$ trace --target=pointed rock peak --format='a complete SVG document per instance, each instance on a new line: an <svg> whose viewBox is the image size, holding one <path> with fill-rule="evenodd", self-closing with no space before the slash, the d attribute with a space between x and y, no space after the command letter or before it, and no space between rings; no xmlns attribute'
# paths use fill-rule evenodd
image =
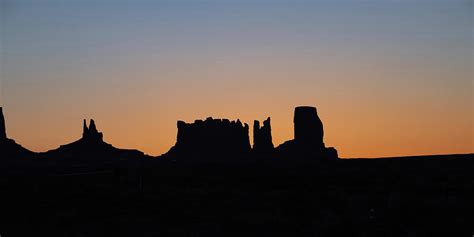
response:
<svg viewBox="0 0 474 237"><path fill-rule="evenodd" d="M6 135L6 131L5 122L3 114L3 110L1 106L0 108L0 140L6 139L7 138Z"/></svg>
<svg viewBox="0 0 474 237"><path fill-rule="evenodd" d="M83 136L88 133L88 129L89 130L86 123L86 119L84 119L83 122Z"/></svg>
<svg viewBox="0 0 474 237"><path fill-rule="evenodd" d="M98 131L96 127L95 122L92 118L90 121L89 127L87 127L86 120L84 120L83 137L83 139L90 140L98 140L102 141L103 139L103 134L99 132Z"/></svg>
<svg viewBox="0 0 474 237"><path fill-rule="evenodd" d="M270 127L271 125L270 126L271 122L270 124L271 120L271 118L269 117L268 116L267 120L264 121L263 124L264 127Z"/></svg>
<svg viewBox="0 0 474 237"><path fill-rule="evenodd" d="M89 124L89 131L92 133L97 133L97 126L96 128L95 123L93 119L91 119L91 122Z"/></svg>

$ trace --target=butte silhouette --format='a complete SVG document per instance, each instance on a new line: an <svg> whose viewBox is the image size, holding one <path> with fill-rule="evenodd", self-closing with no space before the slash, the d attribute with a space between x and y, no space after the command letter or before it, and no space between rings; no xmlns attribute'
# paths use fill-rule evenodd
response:
<svg viewBox="0 0 474 237"><path fill-rule="evenodd" d="M294 140L288 141L274 149L272 139L270 118L264 121L262 127L260 127L260 122L255 119L253 128L254 140L253 148L251 147L249 139L249 125L240 121L231 121L227 119L214 119L210 117L205 120L197 120L189 124L182 121L177 122L178 131L176 145L171 148L169 152L163 155L164 158L197 162L201 161L208 162L222 162L240 160L251 157L270 156L292 159L297 159L304 158L310 160L330 160L338 158L336 149L332 148L326 148L323 141L324 132L323 125L318 115L315 107L304 106L295 108L294 121Z"/></svg>

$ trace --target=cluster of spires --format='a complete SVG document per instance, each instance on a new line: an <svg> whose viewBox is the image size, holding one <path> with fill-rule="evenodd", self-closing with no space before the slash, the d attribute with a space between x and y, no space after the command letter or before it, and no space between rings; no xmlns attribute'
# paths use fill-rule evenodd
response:
<svg viewBox="0 0 474 237"><path fill-rule="evenodd" d="M103 134L97 130L95 123L95 122L92 118L90 121L89 127L87 127L86 119L84 119L83 122L83 132L82 139L84 140L99 141L103 141Z"/></svg>

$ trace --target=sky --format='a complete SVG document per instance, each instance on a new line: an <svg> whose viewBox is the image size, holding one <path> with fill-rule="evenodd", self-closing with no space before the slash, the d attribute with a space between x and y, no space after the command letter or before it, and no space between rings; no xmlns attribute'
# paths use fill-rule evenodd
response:
<svg viewBox="0 0 474 237"><path fill-rule="evenodd" d="M300 105L316 106L324 125L326 146L335 147L343 158L401 156L435 154L474 153L474 41L473 0L335 0L331 1L275 0L223 0L219 1L191 0L160 1L134 0L0 0L0 104L4 109L8 136L32 151L46 151L81 138L83 118L94 118L106 141L119 148L135 148L152 155L159 155L167 151L176 141L176 120L190 122L208 117L236 119L252 124L255 119L261 120L271 117L273 141L276 146L293 138L293 109Z"/></svg>

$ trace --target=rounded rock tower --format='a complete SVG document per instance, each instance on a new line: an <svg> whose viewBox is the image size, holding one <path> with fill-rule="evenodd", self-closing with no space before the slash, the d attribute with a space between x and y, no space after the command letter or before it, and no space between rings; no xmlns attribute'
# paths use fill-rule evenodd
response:
<svg viewBox="0 0 474 237"><path fill-rule="evenodd" d="M324 133L323 126L322 122L318 116L317 111L315 107L305 106L295 107L294 118L294 131L295 141L300 144L322 149L325 147L323 140Z"/></svg>

